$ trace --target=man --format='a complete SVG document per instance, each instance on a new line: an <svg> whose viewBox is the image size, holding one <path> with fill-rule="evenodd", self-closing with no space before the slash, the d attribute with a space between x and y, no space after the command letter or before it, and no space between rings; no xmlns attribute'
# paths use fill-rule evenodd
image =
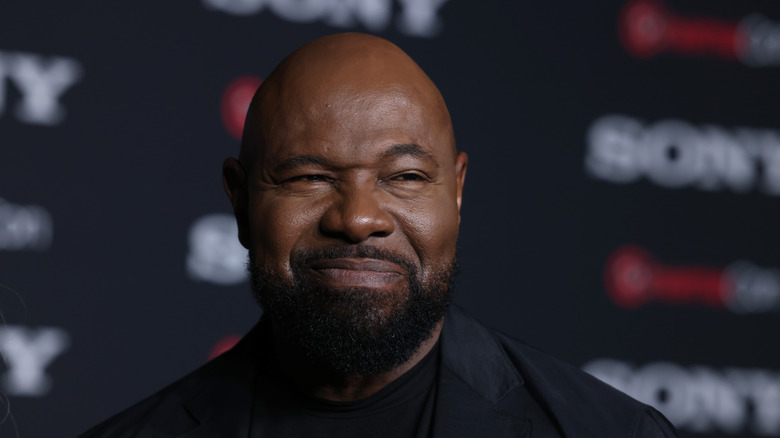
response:
<svg viewBox="0 0 780 438"><path fill-rule="evenodd" d="M449 114L440 93L423 71L399 48L380 38L356 33L320 38L300 48L278 66L258 90L249 109L239 158L224 162L224 184L238 223L240 241L250 252L249 268L253 289L265 312L261 322L233 349L183 379L87 433L84 437L592 437L672 437L675 431L660 414L580 372L500 334L489 331L457 309L449 309L462 195L468 156L456 150Z"/></svg>

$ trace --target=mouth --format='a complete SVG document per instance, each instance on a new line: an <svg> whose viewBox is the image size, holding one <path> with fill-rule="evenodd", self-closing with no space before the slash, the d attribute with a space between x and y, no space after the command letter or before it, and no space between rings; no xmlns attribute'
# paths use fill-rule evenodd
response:
<svg viewBox="0 0 780 438"><path fill-rule="evenodd" d="M308 265L313 275L315 282L327 287L338 288L352 287L371 288L385 288L393 285L406 277L406 272L401 266L388 261L369 258L330 258L314 260Z"/></svg>

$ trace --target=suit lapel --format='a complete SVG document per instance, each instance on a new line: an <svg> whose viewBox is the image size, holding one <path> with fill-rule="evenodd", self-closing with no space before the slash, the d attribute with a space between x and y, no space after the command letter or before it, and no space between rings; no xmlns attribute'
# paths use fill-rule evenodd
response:
<svg viewBox="0 0 780 438"><path fill-rule="evenodd" d="M445 318L441 339L441 366L438 383L436 410L434 414L433 438L468 437L510 437L514 438L560 436L548 420L546 415L529 392L520 374L492 333L453 305Z"/></svg>
<svg viewBox="0 0 780 438"><path fill-rule="evenodd" d="M184 409L199 425L177 436L177 438L204 438L208 437L243 438L249 437L254 397L257 365L267 350L268 338L263 322L257 325L232 349L216 359L193 387L188 388L182 395Z"/></svg>
<svg viewBox="0 0 780 438"><path fill-rule="evenodd" d="M239 390L226 390L215 385L214 389L202 393L211 395L208 402L196 401L189 402L185 408L192 412L192 407L212 405L208 410L199 410L191 415L200 423L196 427L176 437L179 438L200 438L213 437L236 438L245 438L249 437L250 422L253 400L251 388Z"/></svg>
<svg viewBox="0 0 780 438"><path fill-rule="evenodd" d="M476 392L471 388L453 372L443 367L440 371L436 408L434 415L433 438L480 437L490 438L503 437L523 438L531 436L532 424L530 419L513 416L496 408L493 403Z"/></svg>

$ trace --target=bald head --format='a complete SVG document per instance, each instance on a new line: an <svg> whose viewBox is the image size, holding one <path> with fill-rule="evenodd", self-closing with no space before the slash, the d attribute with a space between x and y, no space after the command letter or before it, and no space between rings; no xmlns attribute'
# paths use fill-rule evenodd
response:
<svg viewBox="0 0 780 438"><path fill-rule="evenodd" d="M344 123L350 109L359 111L379 99L390 99L399 104L395 111L405 109L425 117L429 124L431 138L454 151L454 141L450 117L443 99L435 85L415 62L398 47L384 39L366 34L346 33L319 38L301 47L280 63L264 82L253 98L247 117L241 145L240 160L247 169L263 156L262 151L290 129L302 128L298 124L314 119L319 120L330 118L332 122Z"/></svg>

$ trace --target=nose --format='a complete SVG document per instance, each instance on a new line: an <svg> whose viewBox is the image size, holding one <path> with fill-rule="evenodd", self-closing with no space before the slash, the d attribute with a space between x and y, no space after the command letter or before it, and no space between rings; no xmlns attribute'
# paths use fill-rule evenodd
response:
<svg viewBox="0 0 780 438"><path fill-rule="evenodd" d="M348 190L342 190L320 220L320 230L324 235L341 239L353 243L360 243L371 237L386 237L394 231L394 222L392 218L383 208L377 197L376 187L370 184Z"/></svg>

